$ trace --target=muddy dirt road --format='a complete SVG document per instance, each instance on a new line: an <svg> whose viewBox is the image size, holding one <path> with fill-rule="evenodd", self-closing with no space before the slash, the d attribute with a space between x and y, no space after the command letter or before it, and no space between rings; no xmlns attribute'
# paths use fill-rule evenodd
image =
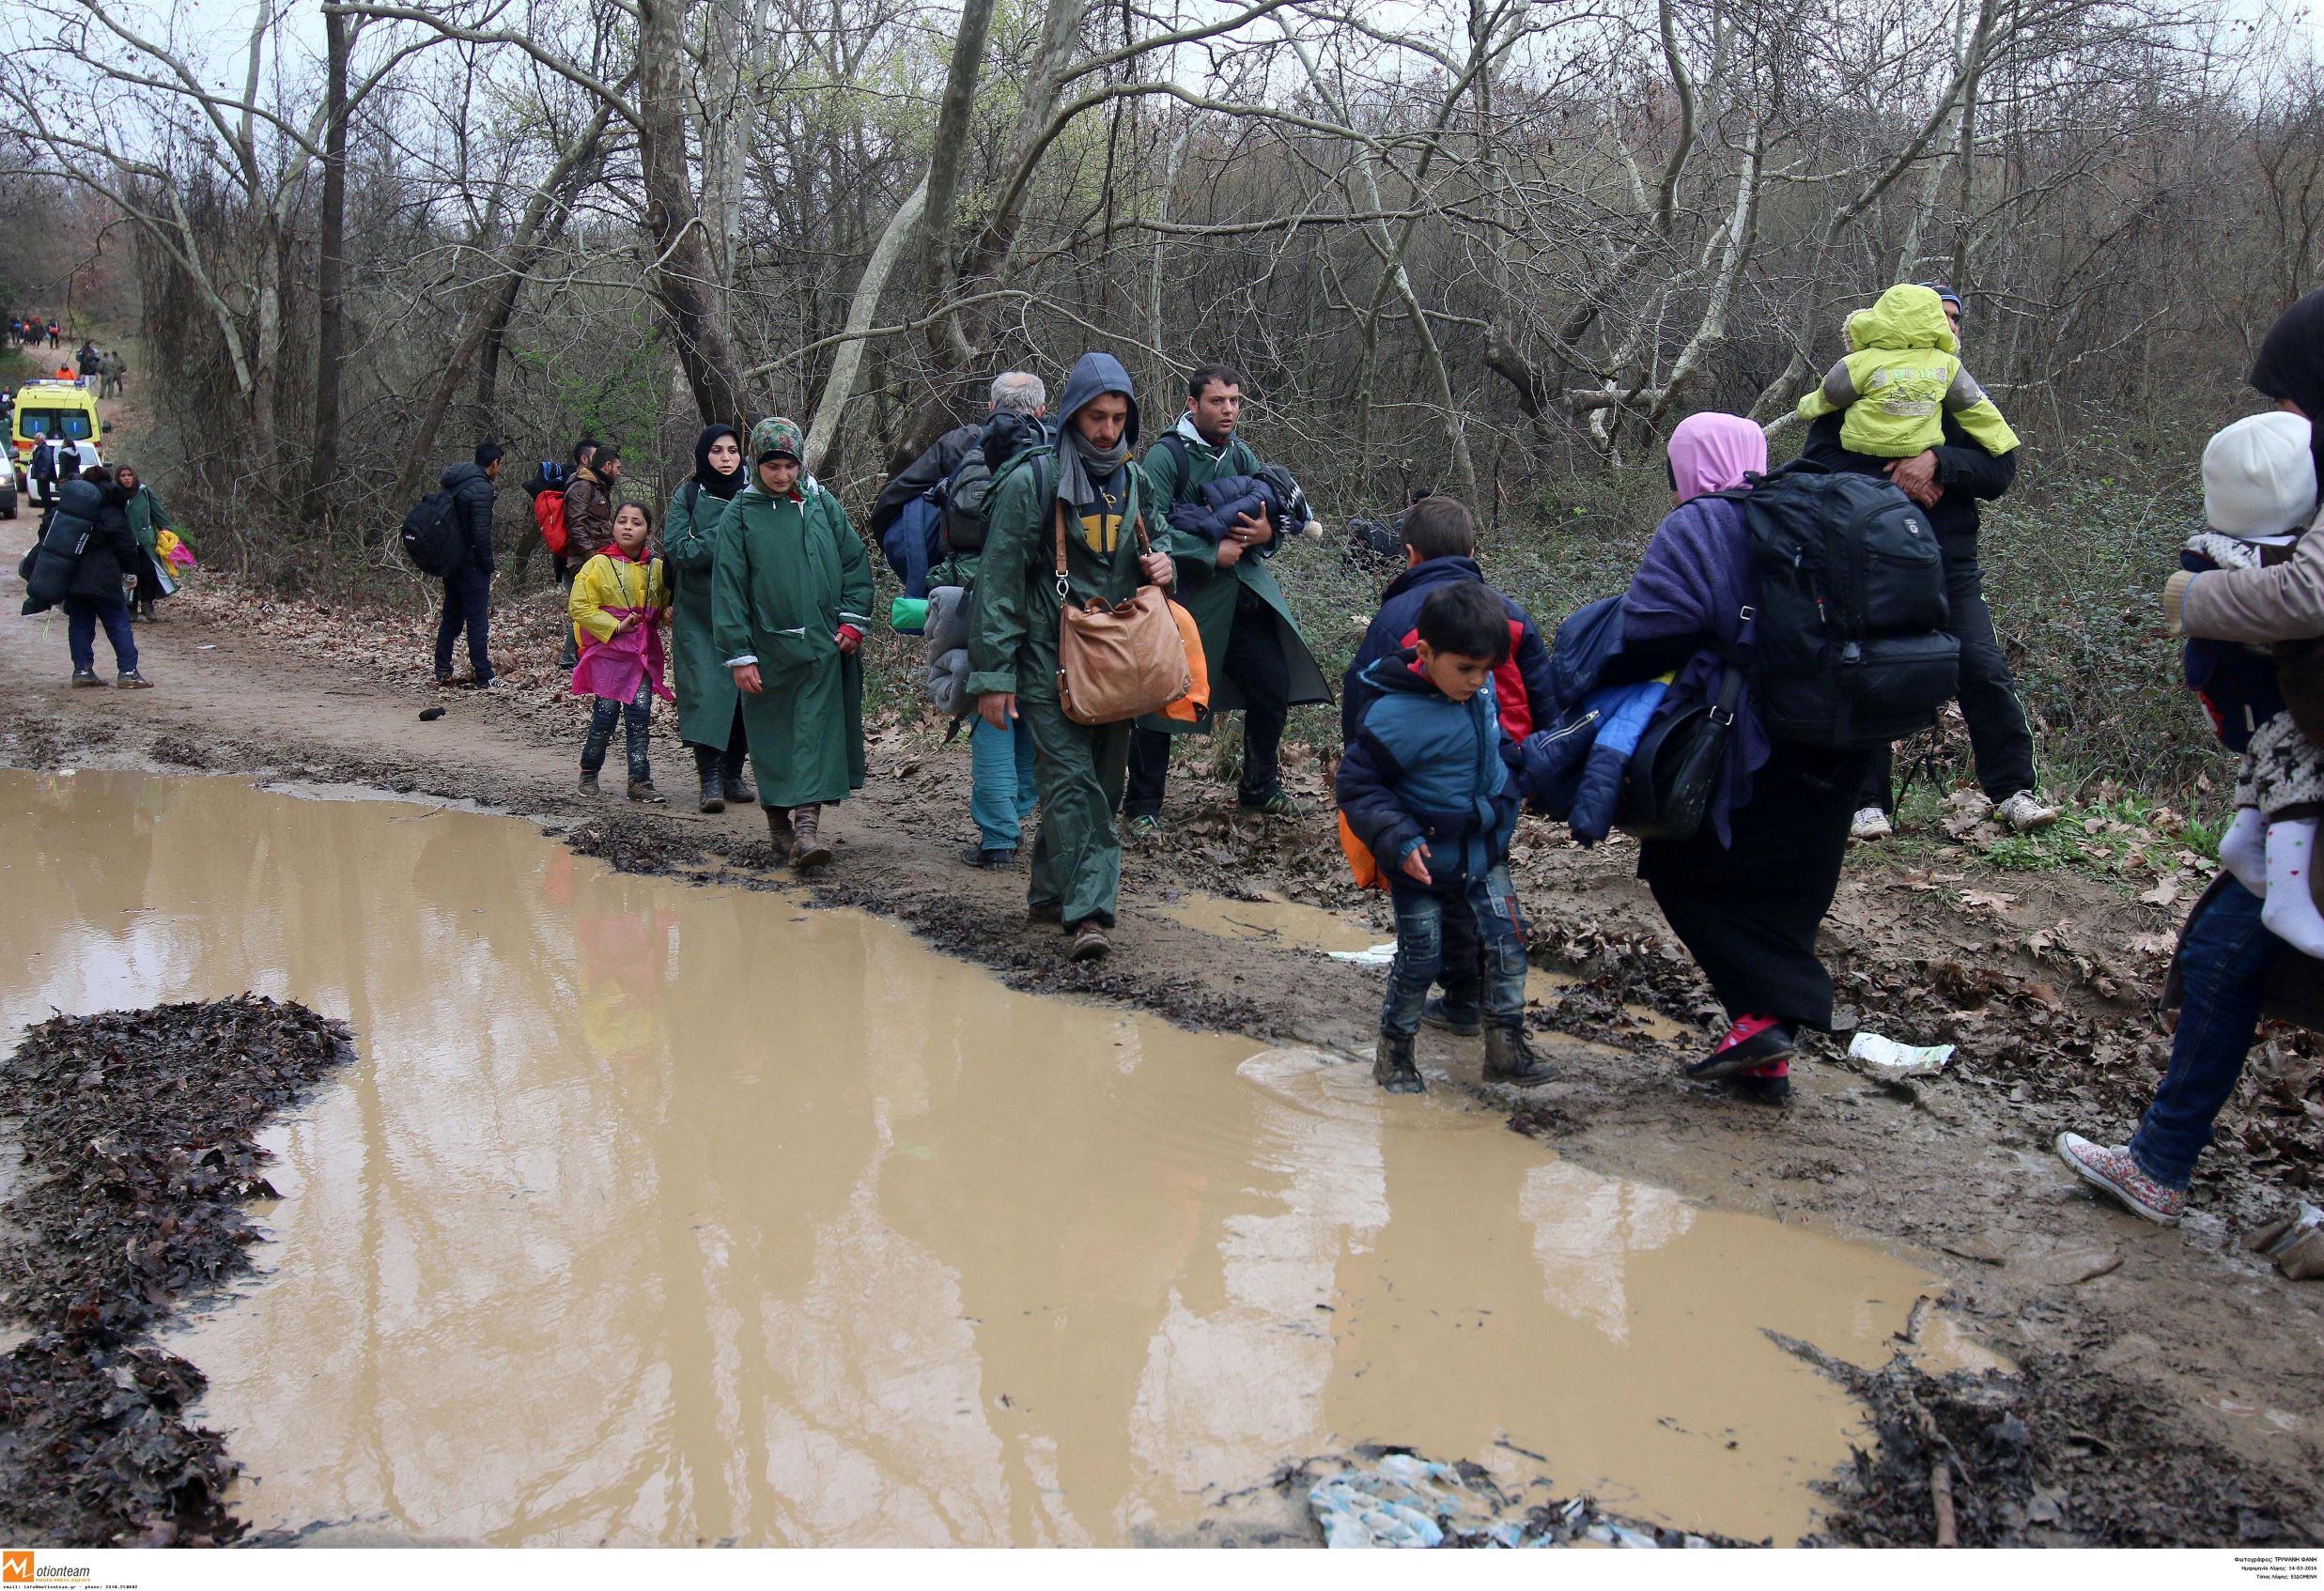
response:
<svg viewBox="0 0 2324 1591"><path fill-rule="evenodd" d="M1515 1109L1542 1161L1654 1184L1712 1210L1770 1217L1878 1246L1949 1285L1941 1309L2024 1374L2008 1410L2030 1435L2009 1477L1985 1473L1987 1540L2146 1542L2324 1539L2316 1422L2324 1404L2317 1298L2238 1251L2235 1234L2297 1197L2316 1166L2315 1063L2298 1041L2278 1043L2231 1109L2186 1226L2160 1231L2092 1202L2053 1159L2047 1143L2065 1125L2119 1136L2161 1061L2161 1032L2143 1011L2177 912L2120 883L2073 874L1992 874L1974 854L1908 873L1861 855L1852 863L1827 942L1855 1019L1895 1038L1960 1042L1963 1059L1946 1077L1903 1089L1880 1086L1829 1058L1798 1070L1799 1100L1781 1116L1682 1089L1674 1073L1700 1043L1705 992L1666 936L1619 845L1587 854L1528 828L1521 869L1543 970L1542 1043L1565 1061L1562 1079L1522 1101L1481 1089L1470 1048L1436 1040L1422 1051L1433 1087ZM780 888L756 814L643 811L574 793L575 710L548 678L548 622L502 641L518 688L491 695L431 693L417 656L392 672L378 661L407 641L334 616L202 598L139 634L152 692L69 690L61 620L16 619L17 582L0 580L0 759L16 767L202 770L426 794L527 815L570 847L624 870L730 888ZM840 860L815 900L880 913L1024 991L1087 995L1181 1025L1353 1056L1368 1053L1382 973L1320 953L1379 933L1380 912L1346 889L1325 821L1249 828L1216 818L1218 789L1186 778L1173 789L1173 842L1129 859L1117 954L1096 972L1065 966L1055 929L1024 920L1021 874L971 873L951 858L968 838L965 753L914 729L886 725L875 737L871 787L827 824ZM1856 1476L1853 1539L1926 1541L1926 1507L1908 1479L1928 1467L1903 1453ZM1746 1291L1748 1280L1713 1257L1694 1279L1707 1304ZM1267 897L1265 915L1219 913L1202 896ZM2004 1427L1965 1401L1939 1413L1957 1447L1956 1418ZM1334 911L1338 923L1277 909L1287 904ZM659 752L673 788L684 771L669 746Z"/></svg>

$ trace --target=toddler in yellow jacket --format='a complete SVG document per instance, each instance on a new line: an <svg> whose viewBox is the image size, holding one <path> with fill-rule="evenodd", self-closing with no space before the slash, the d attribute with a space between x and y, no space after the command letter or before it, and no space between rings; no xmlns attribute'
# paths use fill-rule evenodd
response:
<svg viewBox="0 0 2324 1591"><path fill-rule="evenodd" d="M1842 411L1841 445L1853 452L1882 458L1908 458L1944 443L1944 417L1949 413L1971 438L1997 457L2020 445L2019 438L1957 356L1958 343L1936 290L1923 286L1902 284L1889 288L1871 309L1852 314L1846 326L1851 352L1829 370L1821 384L1800 400L1797 412L1809 422Z"/></svg>

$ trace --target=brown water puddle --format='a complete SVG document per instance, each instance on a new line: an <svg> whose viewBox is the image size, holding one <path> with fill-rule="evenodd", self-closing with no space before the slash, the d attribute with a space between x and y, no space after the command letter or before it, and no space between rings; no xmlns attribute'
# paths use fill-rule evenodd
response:
<svg viewBox="0 0 2324 1591"><path fill-rule="evenodd" d="M1367 961L1384 966L1393 951L1393 929L1375 930L1354 917L1298 903L1274 900L1246 901L1191 891L1157 909L1163 916L1197 931L1223 938L1316 950L1343 959ZM1694 1031L1648 1006L1627 1003L1623 1008L1648 1037L1667 1042L1692 1037ZM1531 1002L1555 1001L1559 991L1582 981L1574 975L1535 966L1528 971L1527 993Z"/></svg>
<svg viewBox="0 0 2324 1591"><path fill-rule="evenodd" d="M1070 1543L1171 1539L1285 1461L1372 1440L1406 1443L1681 1526L1789 1540L1812 1521L1811 1482L1843 1460L1858 1416L1837 1391L1760 1335L1771 1327L1875 1363L1931 1277L1885 1255L1578 1169L1448 1095L1386 1099L1356 1066L1019 993L869 917L610 872L511 820L395 803L302 800L221 780L0 774L0 1021L255 990L296 997L354 1025L361 1062L269 1141L281 1154L265 1281L177 1336L213 1383L202 1411L252 1472L240 1506L259 1526L350 1518L496 1543Z"/></svg>

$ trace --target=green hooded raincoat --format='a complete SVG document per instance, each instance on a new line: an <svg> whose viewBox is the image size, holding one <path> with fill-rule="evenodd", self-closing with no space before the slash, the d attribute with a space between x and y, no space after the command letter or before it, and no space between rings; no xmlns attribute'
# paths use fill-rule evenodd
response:
<svg viewBox="0 0 2324 1591"><path fill-rule="evenodd" d="M874 584L868 555L835 498L813 483L802 483L803 501L774 498L752 471L751 483L728 504L718 524L711 601L712 655L721 670L737 659L755 659L764 684L760 695L740 697L760 803L780 809L841 800L863 784L865 768L861 718L861 657L841 653L836 635L843 623L869 634Z"/></svg>
<svg viewBox="0 0 2324 1591"><path fill-rule="evenodd" d="M737 654L720 650L712 637L714 568L719 529L730 502L696 489L697 483L689 481L673 496L664 522L663 552L673 584L672 658L680 740L724 749L730 737L738 693L725 659Z"/></svg>

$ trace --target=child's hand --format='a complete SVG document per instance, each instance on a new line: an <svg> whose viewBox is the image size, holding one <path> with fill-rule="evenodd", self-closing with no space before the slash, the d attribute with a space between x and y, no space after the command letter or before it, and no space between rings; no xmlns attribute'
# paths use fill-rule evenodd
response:
<svg viewBox="0 0 2324 1591"><path fill-rule="evenodd" d="M637 627L640 622L638 614L630 613L623 616L616 622L613 632L615 636L625 635Z"/></svg>
<svg viewBox="0 0 2324 1591"><path fill-rule="evenodd" d="M1431 854L1429 846L1423 842L1418 848L1404 857L1400 865L1400 871L1412 879L1424 886L1433 885L1433 877L1425 862Z"/></svg>

